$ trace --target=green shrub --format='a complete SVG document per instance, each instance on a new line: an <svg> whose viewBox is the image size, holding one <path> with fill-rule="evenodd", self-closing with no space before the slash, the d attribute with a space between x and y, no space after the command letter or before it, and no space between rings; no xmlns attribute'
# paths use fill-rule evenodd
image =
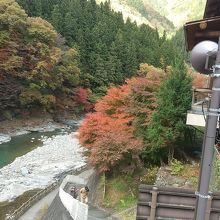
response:
<svg viewBox="0 0 220 220"><path fill-rule="evenodd" d="M0 31L0 47L5 44L5 43L9 41L9 33L6 31Z"/></svg>
<svg viewBox="0 0 220 220"><path fill-rule="evenodd" d="M180 173L182 170L183 172L184 166L182 162L175 159L173 159L171 163L171 170L172 168L171 174L176 175Z"/></svg>
<svg viewBox="0 0 220 220"><path fill-rule="evenodd" d="M158 171L159 168L157 167L150 167L150 169L149 167L145 173L143 173L143 174L140 178L140 182L143 184L154 184L154 182L155 182Z"/></svg>

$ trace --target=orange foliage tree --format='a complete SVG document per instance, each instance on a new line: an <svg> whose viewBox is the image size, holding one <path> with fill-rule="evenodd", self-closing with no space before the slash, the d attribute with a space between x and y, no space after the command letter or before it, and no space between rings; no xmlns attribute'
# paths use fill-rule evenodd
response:
<svg viewBox="0 0 220 220"><path fill-rule="evenodd" d="M152 114L155 110L156 106L156 94L160 81L160 77L156 77L149 74L149 77L136 77L127 80L126 84L119 87L113 87L108 90L107 95L102 98L95 106L96 113L88 113L82 125L79 129L79 139L81 144L88 149L90 163L96 167L100 171L111 171L116 167L125 171L132 171L140 165L140 161L139 157L144 145L141 135L138 130L139 126L146 126L150 123Z"/></svg>

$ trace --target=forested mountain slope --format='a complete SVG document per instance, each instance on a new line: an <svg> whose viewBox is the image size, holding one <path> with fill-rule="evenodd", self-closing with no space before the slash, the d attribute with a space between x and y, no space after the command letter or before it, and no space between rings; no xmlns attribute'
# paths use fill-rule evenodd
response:
<svg viewBox="0 0 220 220"><path fill-rule="evenodd" d="M97 4L95 0L0 0L0 120L9 112L26 116L33 109L55 113L60 110L80 113L91 110L91 103L97 101L93 112L87 115L85 127L82 125L80 142L89 149L91 162L102 171L109 171L116 167L129 172L146 164L159 164L162 160L167 161L173 157L174 148L178 149L181 143L185 142L187 128L185 124L185 114L191 105L191 99L192 77L188 74L182 51L183 39L180 31L176 39L168 40L165 31L161 36L157 29L144 24L139 26L129 19L125 21L121 12L114 12L108 2Z"/></svg>
<svg viewBox="0 0 220 220"><path fill-rule="evenodd" d="M60 108L66 109L85 110L85 105L89 104L89 100L92 101L105 93L110 85L117 85L123 83L125 79L135 75L140 63L147 63L165 69L181 56L171 41L167 40L165 35L160 37L158 31L146 25L137 26L137 24L131 22L129 19L125 22L121 13L112 11L108 3L97 5L95 0L62 0L33 0L30 5L30 0L17 0L18 4L13 0L2 0L0 3L0 11L2 15L0 18L0 49L1 107L0 111L4 113L6 111L20 112L20 109L28 110L38 106L47 111L53 112ZM89 98L86 96L90 94Z"/></svg>
<svg viewBox="0 0 220 220"><path fill-rule="evenodd" d="M153 8L163 16L164 16L171 21L172 21L175 26L175 27L179 27L183 25L185 22L193 20L200 19L203 17L206 1L207 0L198 0L194 1L188 0L143 0L144 4L149 5Z"/></svg>
<svg viewBox="0 0 220 220"><path fill-rule="evenodd" d="M138 25L144 24L148 24L150 26L154 28L156 28L162 32L164 30L173 31L174 27L173 23L164 16L163 16L151 6L143 3L142 0L138 0L134 1L130 0L110 0L110 5L113 10L122 12L125 20L129 17L132 21L136 21ZM105 2L107 0L97 0L97 3Z"/></svg>
<svg viewBox="0 0 220 220"><path fill-rule="evenodd" d="M46 19L52 23L58 32L64 36L69 46L74 46L79 49L80 59L80 66L82 73L81 77L83 86L88 87L97 93L103 93L110 84L121 84L125 78L130 77L135 74L140 63L147 63L164 68L172 63L178 53L171 42L166 39L166 36L160 37L156 30L146 25L138 26L127 19L125 24L121 13L112 11L108 2L97 5L95 0L71 0L73 1L65 0L61 1L57 0L38 0L32 1L32 4L28 4L29 0L18 0L19 4L24 7L27 12L30 16L40 16Z"/></svg>
<svg viewBox="0 0 220 220"><path fill-rule="evenodd" d="M125 18L129 17L133 20L136 20L138 24L142 23L146 23L152 26L152 27L156 27L160 30L166 30L172 32L174 29L179 28L186 22L189 21L202 18L206 1L204 0L191 1L189 0L180 0L182 1L176 0L111 0L111 7L116 11L121 11L125 16ZM97 0L97 2L104 2L107 0Z"/></svg>
<svg viewBox="0 0 220 220"><path fill-rule="evenodd" d="M28 110L37 106L42 109L50 111L56 110L59 108L64 108L69 105L64 99L71 100L71 106L74 106L74 100L77 96L77 88L80 84L80 70L78 66L78 53L75 49L65 46L63 38L58 34L50 23L39 17L33 18L28 16L22 8L13 0L4 0L0 2L0 86L0 118L5 117L9 110L14 114L28 112Z"/></svg>

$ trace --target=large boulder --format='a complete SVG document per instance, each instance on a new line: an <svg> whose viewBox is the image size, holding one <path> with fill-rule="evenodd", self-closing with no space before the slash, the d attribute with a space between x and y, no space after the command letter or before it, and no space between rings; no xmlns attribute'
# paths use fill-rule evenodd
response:
<svg viewBox="0 0 220 220"><path fill-rule="evenodd" d="M10 136L6 134L1 134L0 132L0 144L11 141L11 137Z"/></svg>
<svg viewBox="0 0 220 220"><path fill-rule="evenodd" d="M24 176L28 175L29 173L28 169L26 167L22 167L21 170L21 174Z"/></svg>

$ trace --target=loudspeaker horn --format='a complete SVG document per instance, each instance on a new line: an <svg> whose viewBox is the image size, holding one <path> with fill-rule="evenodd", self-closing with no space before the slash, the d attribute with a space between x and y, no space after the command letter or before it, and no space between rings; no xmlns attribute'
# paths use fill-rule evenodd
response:
<svg viewBox="0 0 220 220"><path fill-rule="evenodd" d="M191 54L190 60L192 65L194 69L200 73L206 74L210 74L213 73L213 69L212 68L215 63L215 61L218 49L218 44L212 41L207 40L199 43L192 49Z"/></svg>

